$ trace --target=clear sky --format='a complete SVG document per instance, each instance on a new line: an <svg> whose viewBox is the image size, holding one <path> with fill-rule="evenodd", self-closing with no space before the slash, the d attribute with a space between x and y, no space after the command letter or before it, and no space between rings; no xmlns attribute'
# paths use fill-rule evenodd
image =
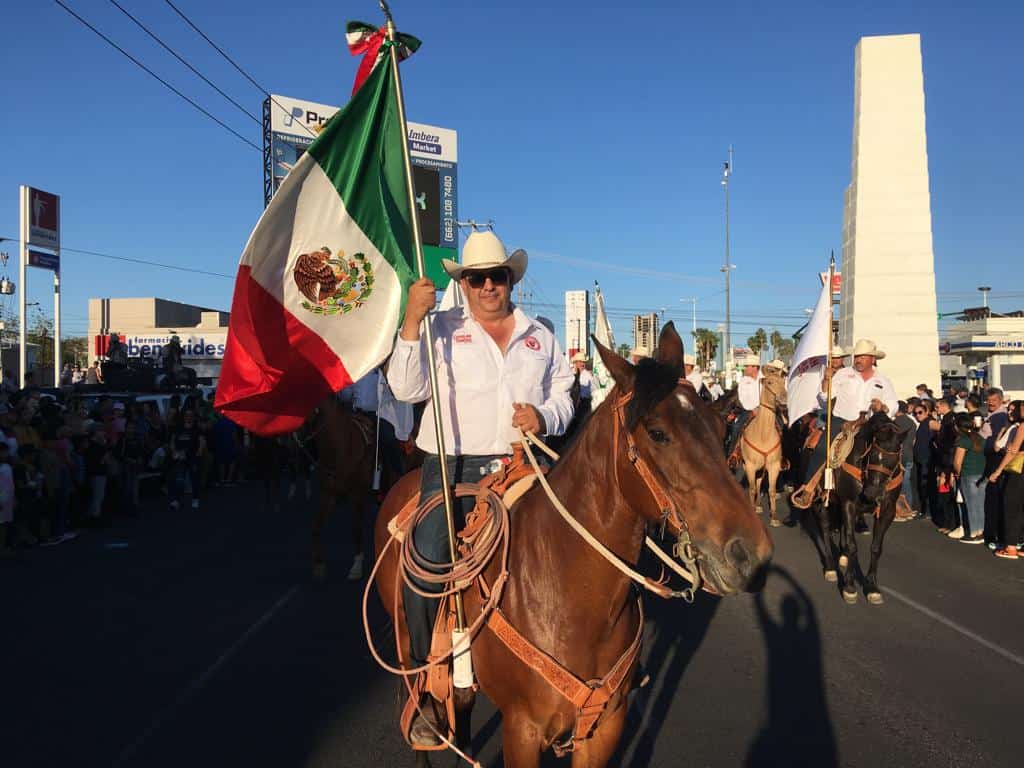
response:
<svg viewBox="0 0 1024 768"><path fill-rule="evenodd" d="M994 307L1024 308L1021 236L1024 159L1024 45L1024 4L1017 2L881 2L553 3L395 2L392 7L400 28L424 39L420 52L403 66L409 118L458 130L460 218L494 219L506 245L528 249L531 309L554 319L562 336L562 291L601 284L620 340L627 341L631 312L662 310L688 328L691 297L697 297L698 324L713 327L725 319L722 290L723 214L721 168L730 142L736 149L731 191L734 340L740 342L758 325L793 332L816 297L815 271L826 268L829 250L840 246L843 189L849 183L854 46L862 35L918 32L922 35L934 241L940 312L978 304L975 286L992 285ZM7 114L0 124L0 236L17 236L19 183L61 194L65 246L233 275L242 248L262 209L261 155L170 93L49 0L5 0L0 79ZM346 101L357 64L343 43L347 19L380 20L375 1L175 0L177 5L271 92L332 104ZM64 331L84 334L89 296L157 296L224 309L230 305L233 280L64 253ZM262 141L259 126L188 72L106 0L64 0L76 11L256 145ZM257 117L263 97L159 0L119 0L186 58ZM28 297L53 312L49 273L31 270ZM17 244L4 241L10 277L17 279Z"/></svg>

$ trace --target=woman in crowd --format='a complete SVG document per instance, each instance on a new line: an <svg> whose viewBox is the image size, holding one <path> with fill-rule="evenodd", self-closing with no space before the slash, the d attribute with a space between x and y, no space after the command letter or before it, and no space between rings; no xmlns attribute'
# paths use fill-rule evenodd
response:
<svg viewBox="0 0 1024 768"><path fill-rule="evenodd" d="M1019 546L1024 538L1024 459L1024 453L1021 449L1024 441L1024 430L1019 429L1024 401L1016 400L1011 402L1007 410L1009 422L996 439L995 449L1002 454L996 470L989 476L989 483L1003 482L1003 545L995 550L995 556L1005 559L1016 559L1022 556Z"/></svg>
<svg viewBox="0 0 1024 768"><path fill-rule="evenodd" d="M204 451L204 442L197 425L194 411L182 411L180 426L176 428L172 427L170 441L170 489L171 495L170 508L178 509L182 501L185 482L189 482L191 489L191 507L198 510L200 502L200 491L199 460Z"/></svg>
<svg viewBox="0 0 1024 768"><path fill-rule="evenodd" d="M957 480L963 502L962 524L948 535L952 538L958 539L965 543L980 544L984 542L984 485L986 481L984 474L985 462L984 441L979 432L980 425L976 422L971 412L956 414L957 439L953 461L953 470Z"/></svg>

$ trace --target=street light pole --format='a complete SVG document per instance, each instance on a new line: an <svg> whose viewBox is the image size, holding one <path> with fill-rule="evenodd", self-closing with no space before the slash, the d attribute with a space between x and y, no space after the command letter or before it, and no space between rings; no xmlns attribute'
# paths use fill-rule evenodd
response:
<svg viewBox="0 0 1024 768"><path fill-rule="evenodd" d="M722 270L725 274L725 303L726 325L724 342L725 347L723 359L726 367L726 387L731 387L733 371L733 356L731 340L730 279L731 266L730 261L729 198L729 186L733 165L733 149L730 144L729 151L729 159L724 164L722 183L724 190L725 236L724 259Z"/></svg>
<svg viewBox="0 0 1024 768"><path fill-rule="evenodd" d="M988 308L988 294L991 290L991 286L982 286L977 288L982 295L983 304L983 308Z"/></svg>

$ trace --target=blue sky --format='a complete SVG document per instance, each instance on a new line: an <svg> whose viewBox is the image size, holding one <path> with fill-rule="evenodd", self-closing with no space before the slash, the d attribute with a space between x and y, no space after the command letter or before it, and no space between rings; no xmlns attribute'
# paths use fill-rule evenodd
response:
<svg viewBox="0 0 1024 768"><path fill-rule="evenodd" d="M730 142L736 150L731 198L734 338L742 341L758 325L792 332L816 297L813 273L826 267L829 249L840 247L843 190L849 181L854 47L862 35L920 32L923 44L935 258L941 312L977 304L975 286L994 285L992 305L1005 309L1024 307L1020 231L1024 161L1024 105L1020 97L1024 5L1013 2L944 2L758 3L416 3L394 0L399 27L423 38L423 48L403 66L409 118L459 130L459 217L493 218L505 243L531 251L528 285L535 311L562 323L562 292L600 282L615 316L615 335L628 342L629 312L666 309L666 316L689 328L691 297L698 297L698 324L712 326L724 320L721 165ZM48 0L7 0L0 81L7 110L0 137L7 151L0 169L0 236L17 236L19 183L62 194L64 245L233 275L243 245L263 206L260 154L190 108ZM271 92L337 105L346 100L357 64L343 44L346 19L379 20L375 2L296 0L286 4L246 0L176 0L176 4ZM64 330L84 334L89 296L156 296L227 309L233 281L64 253ZM150 40L106 0L66 0L76 11L255 144L261 130ZM250 112L259 114L262 96L158 0L120 1ZM53 311L49 274L31 270L28 298ZM4 242L10 275L16 280L17 243Z"/></svg>

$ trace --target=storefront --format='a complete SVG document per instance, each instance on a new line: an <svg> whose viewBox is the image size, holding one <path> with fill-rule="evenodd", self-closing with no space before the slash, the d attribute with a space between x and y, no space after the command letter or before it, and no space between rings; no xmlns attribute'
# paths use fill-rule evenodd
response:
<svg viewBox="0 0 1024 768"><path fill-rule="evenodd" d="M97 358L105 354L110 333L117 333L127 348L129 359L159 359L162 349L174 335L178 335L182 347L184 364L195 369L198 377L210 379L215 382L219 376L227 338L229 313L157 298L104 298L89 300L89 332L92 354Z"/></svg>
<svg viewBox="0 0 1024 768"><path fill-rule="evenodd" d="M948 329L944 340L940 345L940 352L944 355L958 356L969 381L1001 388L1009 399L1024 399L1024 312L1019 311L1005 314L993 313L987 308L965 310L959 321Z"/></svg>

